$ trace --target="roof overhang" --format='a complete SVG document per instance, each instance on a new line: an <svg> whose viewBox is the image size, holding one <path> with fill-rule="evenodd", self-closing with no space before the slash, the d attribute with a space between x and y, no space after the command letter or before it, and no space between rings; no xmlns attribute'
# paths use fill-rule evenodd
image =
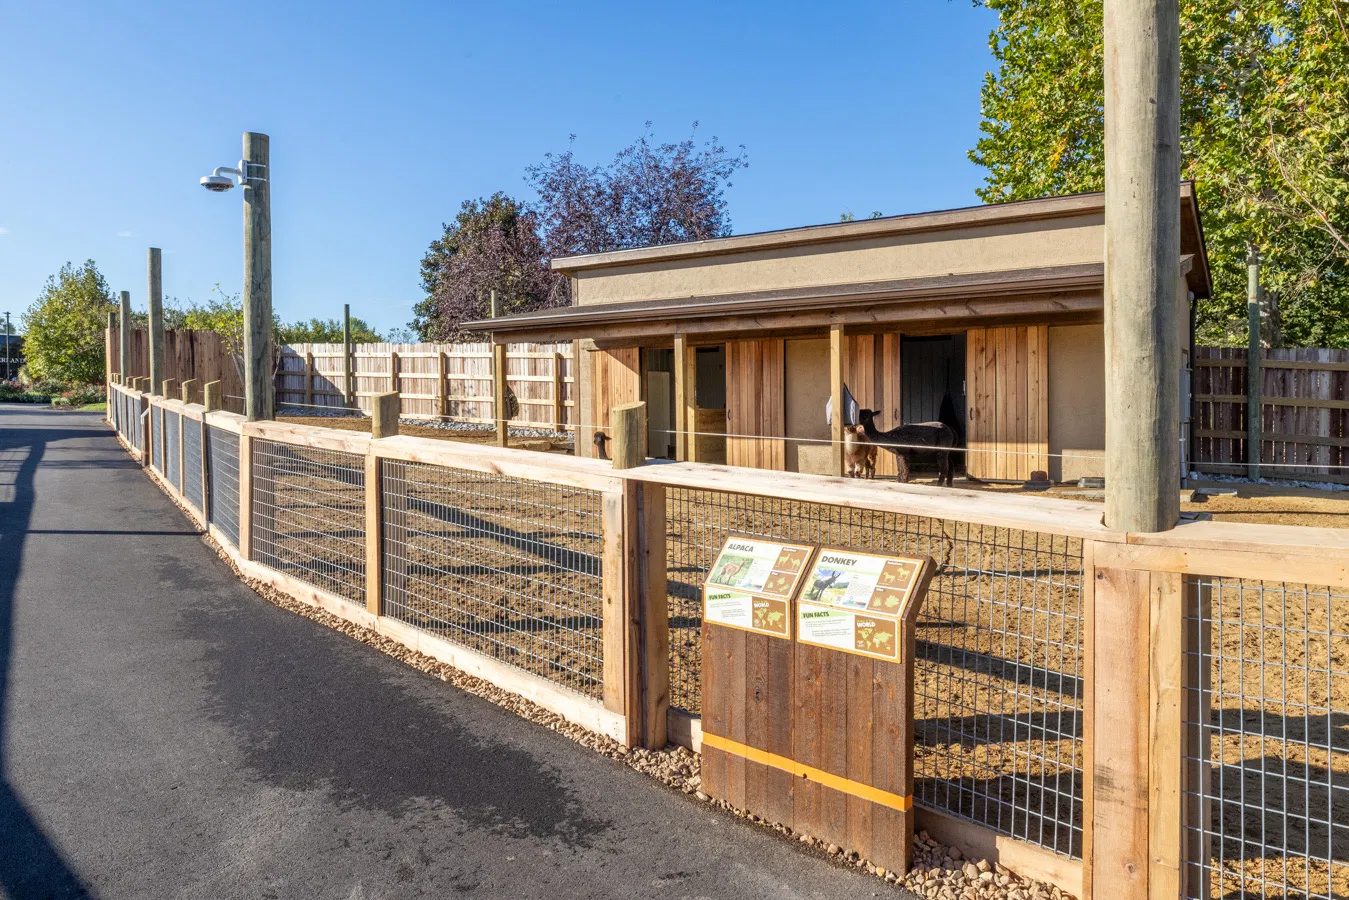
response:
<svg viewBox="0 0 1349 900"><path fill-rule="evenodd" d="M1073 317L1099 317L1102 310L1103 264L1091 264L814 287L788 290L558 308L501 318L463 323L467 330L491 332L495 343L575 339L624 340L671 337L674 333L710 337L753 332L786 333L812 331L840 323L856 330L917 323L956 325L974 320Z"/></svg>

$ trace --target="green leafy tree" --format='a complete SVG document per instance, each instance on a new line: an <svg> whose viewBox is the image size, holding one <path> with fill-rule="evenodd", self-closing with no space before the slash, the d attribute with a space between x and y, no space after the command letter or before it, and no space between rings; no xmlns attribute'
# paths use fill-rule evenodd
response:
<svg viewBox="0 0 1349 900"><path fill-rule="evenodd" d="M42 292L22 317L28 371L36 379L101 383L105 375L105 331L108 313L117 308L104 279L91 259L79 267L67 262L56 275L49 278Z"/></svg>
<svg viewBox="0 0 1349 900"><path fill-rule="evenodd" d="M1349 0L1193 0L1182 6L1182 177L1196 180L1215 285L1214 296L1199 309L1200 339L1207 343L1245 343L1245 262L1248 245L1259 249L1264 261L1263 282L1274 303L1285 344L1349 347L1349 28ZM989 170L981 198L993 202L1103 189L1103 71L1102 0L977 0L1000 15L989 42L999 67L988 75L982 90L983 134L969 157Z"/></svg>
<svg viewBox="0 0 1349 900"><path fill-rule="evenodd" d="M343 339L343 324L340 320L312 318L307 321L298 321L280 326L280 336L283 343L291 344L302 343L340 343ZM352 343L378 343L383 341L381 335L362 319L352 317L351 322Z"/></svg>

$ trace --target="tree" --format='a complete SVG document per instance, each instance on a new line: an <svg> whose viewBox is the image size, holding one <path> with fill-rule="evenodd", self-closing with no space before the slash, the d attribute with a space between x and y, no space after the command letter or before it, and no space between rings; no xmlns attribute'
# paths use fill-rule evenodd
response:
<svg viewBox="0 0 1349 900"><path fill-rule="evenodd" d="M182 327L193 330L214 332L220 339L222 348L230 355L241 381L245 381L244 350L244 318L240 294L226 294L217 283L212 289L212 298L200 303L189 300L182 314ZM273 374L278 368L282 341L280 320L273 314Z"/></svg>
<svg viewBox="0 0 1349 900"><path fill-rule="evenodd" d="M79 267L67 262L56 275L49 278L41 294L22 316L28 370L34 378L93 383L101 383L105 376L105 331L108 312L117 310L117 306L93 260L88 260Z"/></svg>
<svg viewBox="0 0 1349 900"><path fill-rule="evenodd" d="M734 156L715 137L698 147L693 135L678 144L654 144L649 121L644 132L635 142L619 151L607 167L588 167L576 161L572 148L558 154L547 153L543 161L526 169L526 179L540 196L537 206L547 254L553 257L666 244L726 236L732 232L724 192L736 170L749 166L743 145Z"/></svg>
<svg viewBox="0 0 1349 900"><path fill-rule="evenodd" d="M312 318L310 320L281 325L279 329L279 336L281 343L289 344L304 343L341 343L343 339L343 324L340 320ZM351 317L351 334L353 343L378 343L383 341L382 336L361 318Z"/></svg>
<svg viewBox="0 0 1349 900"><path fill-rule="evenodd" d="M1349 347L1349 28L1349 0L1194 0L1182 6L1182 176L1196 180L1216 291L1199 309L1200 338L1207 343L1245 343L1245 262L1248 244L1260 249L1264 262L1263 282L1278 308L1285 339L1292 344ZM984 134L969 157L989 170L980 197L989 203L1103 188L1103 48L1101 0L976 0L999 13L999 24L989 39L999 69L986 77L982 93Z"/></svg>
<svg viewBox="0 0 1349 900"><path fill-rule="evenodd" d="M549 268L534 213L499 191L489 198L465 201L453 223L443 225L443 235L432 242L421 264L421 276L426 298L415 306L412 327L423 341L460 340L471 336L460 327L464 321L489 317L490 292L496 290L502 313L514 313L567 304L564 279Z"/></svg>

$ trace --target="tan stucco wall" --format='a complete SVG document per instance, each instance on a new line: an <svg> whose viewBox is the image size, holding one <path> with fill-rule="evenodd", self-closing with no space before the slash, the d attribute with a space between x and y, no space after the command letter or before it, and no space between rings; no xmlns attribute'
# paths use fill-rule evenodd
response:
<svg viewBox="0 0 1349 900"><path fill-rule="evenodd" d="M785 431L788 436L829 440L831 431L824 421L824 406L830 396L830 352L828 339L806 339L785 341ZM787 471L832 475L832 452L828 443L810 443L788 440L785 449L785 462Z"/></svg>
<svg viewBox="0 0 1349 900"><path fill-rule="evenodd" d="M894 235L816 245L767 249L717 256L578 271L574 278L577 305L717 295L957 274L964 274L1102 262L1103 254L1103 217L1097 213L1054 221L1023 222L914 235Z"/></svg>
<svg viewBox="0 0 1349 900"><path fill-rule="evenodd" d="M1049 327L1048 385L1050 477L1052 481L1070 481L1085 476L1104 476L1105 418L1105 382L1104 327L1099 325Z"/></svg>

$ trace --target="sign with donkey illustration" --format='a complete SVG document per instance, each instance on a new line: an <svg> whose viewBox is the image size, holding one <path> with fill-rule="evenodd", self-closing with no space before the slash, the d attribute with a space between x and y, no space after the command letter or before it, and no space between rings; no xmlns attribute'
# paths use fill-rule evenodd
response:
<svg viewBox="0 0 1349 900"><path fill-rule="evenodd" d="M893 661L900 659L903 624L914 603L921 601L920 589L924 584L928 558L864 553L849 550L823 549L817 556L797 605L797 635L802 643Z"/></svg>

